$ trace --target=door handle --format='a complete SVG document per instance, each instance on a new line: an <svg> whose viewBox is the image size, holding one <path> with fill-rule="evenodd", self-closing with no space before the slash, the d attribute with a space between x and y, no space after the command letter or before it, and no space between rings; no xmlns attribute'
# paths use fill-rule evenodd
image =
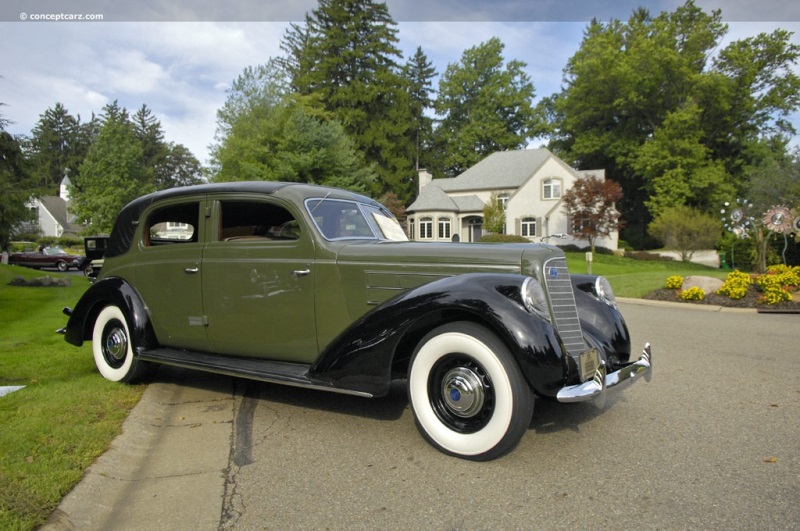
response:
<svg viewBox="0 0 800 531"><path fill-rule="evenodd" d="M199 272L199 268L197 267L193 267L195 268L185 268L184 271L185 273L190 274L195 274Z"/></svg>
<svg viewBox="0 0 800 531"><path fill-rule="evenodd" d="M304 270L296 270L292 272L292 276L296 278L310 274L310 269L306 269Z"/></svg>

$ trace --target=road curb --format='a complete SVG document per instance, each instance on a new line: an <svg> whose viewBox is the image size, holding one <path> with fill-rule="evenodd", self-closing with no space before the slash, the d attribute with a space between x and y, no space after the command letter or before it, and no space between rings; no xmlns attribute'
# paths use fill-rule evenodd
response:
<svg viewBox="0 0 800 531"><path fill-rule="evenodd" d="M645 306L678 308L688 310L727 313L742 313L755 314L759 312L754 308L735 308L706 304L697 304L681 302L651 300L647 299L629 298L617 297L617 301L625 304Z"/></svg>

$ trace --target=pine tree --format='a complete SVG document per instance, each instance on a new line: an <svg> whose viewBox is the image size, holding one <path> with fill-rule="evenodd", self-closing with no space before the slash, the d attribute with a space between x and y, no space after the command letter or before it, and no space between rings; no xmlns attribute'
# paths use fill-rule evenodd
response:
<svg viewBox="0 0 800 531"><path fill-rule="evenodd" d="M368 162L376 164L380 182L371 191L377 196L390 189L404 200L409 200L414 189L413 146L409 132L413 125L407 84L399 72L397 61L402 57L397 45L397 28L385 4L366 0L320 0L318 8L307 14L304 25L292 24L282 41L282 49L288 54L281 62L290 77L290 86L301 95L312 95L325 110L332 111Z"/></svg>

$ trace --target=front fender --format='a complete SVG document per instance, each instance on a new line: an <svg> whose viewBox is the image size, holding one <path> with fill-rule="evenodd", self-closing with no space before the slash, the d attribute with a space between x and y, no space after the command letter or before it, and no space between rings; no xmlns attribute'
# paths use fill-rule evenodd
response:
<svg viewBox="0 0 800 531"><path fill-rule="evenodd" d="M135 290L123 279L116 277L107 277L93 284L83 295L70 315L65 332L65 340L69 343L80 347L85 340L90 340L96 317L103 308L109 305L116 305L122 310L126 317L134 345L138 350L157 347L157 341L149 317L143 303Z"/></svg>
<svg viewBox="0 0 800 531"><path fill-rule="evenodd" d="M578 312L585 338L590 347L596 348L605 355L606 359L614 356L617 362L624 363L629 361L631 352L630 336L625 321L619 309L604 302L596 295L594 286L597 276L587 275L572 275L571 279L573 284Z"/></svg>
<svg viewBox="0 0 800 531"><path fill-rule="evenodd" d="M405 368L419 340L429 331L448 322L467 320L481 324L497 334L512 352L533 389L550 396L564 384L566 363L560 341L549 323L525 310L520 294L521 286L526 277L519 275L474 273L444 278L408 291L382 304L359 319L327 346L309 372L314 378L331 382L334 386L368 392L378 396L388 393L393 368L399 372Z"/></svg>

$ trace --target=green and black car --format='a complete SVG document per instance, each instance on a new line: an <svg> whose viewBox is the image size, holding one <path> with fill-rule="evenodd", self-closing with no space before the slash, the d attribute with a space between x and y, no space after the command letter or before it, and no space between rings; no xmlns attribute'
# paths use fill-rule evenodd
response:
<svg viewBox="0 0 800 531"><path fill-rule="evenodd" d="M77 346L90 339L96 364L104 378L127 383L145 378L160 363L264 381L368 397L386 395L393 379L406 379L410 403L420 432L430 443L446 453L473 460L490 460L511 450L525 433L533 414L534 397L569 402L593 400L602 403L606 392L651 375L650 345L632 362L629 334L606 278L569 274L563 252L553 246L537 244L416 243L408 241L400 225L384 206L366 197L338 189L291 183L246 182L192 186L162 191L136 199L122 210L110 235L100 276L74 308L64 331L68 342Z"/></svg>

